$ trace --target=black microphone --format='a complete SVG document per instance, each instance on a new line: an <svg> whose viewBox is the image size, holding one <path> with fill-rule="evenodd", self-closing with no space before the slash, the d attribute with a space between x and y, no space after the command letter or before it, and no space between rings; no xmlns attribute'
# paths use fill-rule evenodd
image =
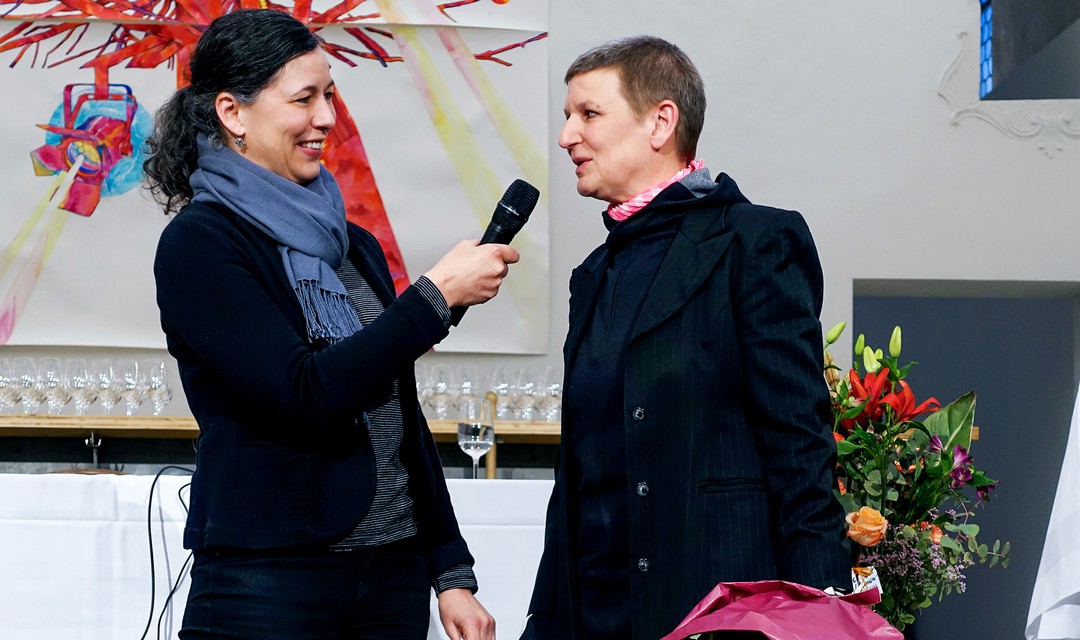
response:
<svg viewBox="0 0 1080 640"><path fill-rule="evenodd" d="M518 179L509 186L496 206L491 220L478 244L496 243L501 244L509 244L526 223L539 198L539 191L526 181ZM468 307L453 307L451 311L451 321L454 326L458 325Z"/></svg>

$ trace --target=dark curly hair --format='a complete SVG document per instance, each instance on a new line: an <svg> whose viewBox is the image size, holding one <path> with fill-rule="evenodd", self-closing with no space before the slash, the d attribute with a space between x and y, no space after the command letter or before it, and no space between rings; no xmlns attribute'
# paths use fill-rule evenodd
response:
<svg viewBox="0 0 1080 640"><path fill-rule="evenodd" d="M228 92L243 104L249 104L273 81L288 62L320 47L320 41L307 27L287 13L275 10L245 9L219 17L210 24L197 43L190 61L190 85L179 90L156 112L154 132L146 142L148 159L143 164L145 186L168 215L178 211L194 196L188 179L197 166L196 136L203 133L215 144L221 144L221 125L215 112L215 99L221 92Z"/></svg>

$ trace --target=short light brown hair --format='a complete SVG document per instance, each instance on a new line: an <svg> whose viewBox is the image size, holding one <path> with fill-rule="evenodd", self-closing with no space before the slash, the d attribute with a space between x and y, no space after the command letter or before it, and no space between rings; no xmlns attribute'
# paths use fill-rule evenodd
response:
<svg viewBox="0 0 1080 640"><path fill-rule="evenodd" d="M619 73L622 94L638 117L643 117L648 110L664 100L671 100L679 109L679 119L675 134L677 151L685 162L695 158L697 142L703 126L706 103L703 82L697 68L685 53L673 44L654 36L640 35L615 40L596 46L577 57L565 74L564 80L567 84L576 76L598 69L613 68Z"/></svg>

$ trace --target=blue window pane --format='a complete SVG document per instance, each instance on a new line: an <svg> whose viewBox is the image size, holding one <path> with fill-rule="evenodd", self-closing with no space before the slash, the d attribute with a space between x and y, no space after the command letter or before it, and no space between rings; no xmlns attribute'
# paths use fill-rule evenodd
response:
<svg viewBox="0 0 1080 640"><path fill-rule="evenodd" d="M993 85L992 78L993 74L992 63L992 11L991 0L981 0L980 69L980 98L984 98L991 92Z"/></svg>

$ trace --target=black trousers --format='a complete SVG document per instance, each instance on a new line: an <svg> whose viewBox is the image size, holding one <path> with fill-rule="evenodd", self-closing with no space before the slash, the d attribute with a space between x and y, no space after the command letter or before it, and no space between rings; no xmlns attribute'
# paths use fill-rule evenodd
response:
<svg viewBox="0 0 1080 640"><path fill-rule="evenodd" d="M318 551L282 551L262 552L227 550L197 552L191 573L191 585L180 635L181 640L425 640L428 631L430 586L427 558L414 538L374 548L342 552Z"/></svg>

